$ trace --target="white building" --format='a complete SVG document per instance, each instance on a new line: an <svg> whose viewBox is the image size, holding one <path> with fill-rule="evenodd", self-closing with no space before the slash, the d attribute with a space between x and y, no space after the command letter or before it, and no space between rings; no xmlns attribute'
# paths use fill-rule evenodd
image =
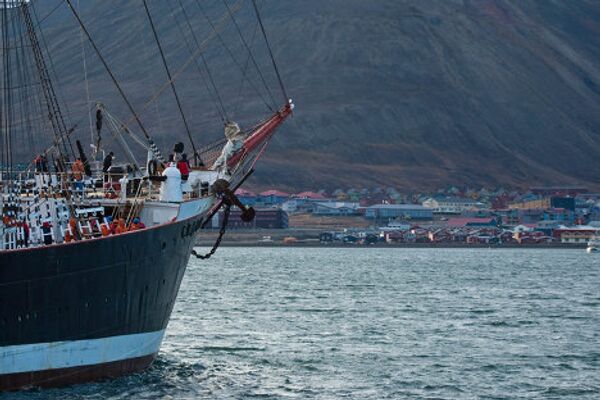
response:
<svg viewBox="0 0 600 400"><path fill-rule="evenodd" d="M452 214L459 214L466 210L479 209L484 207L483 203L471 199L455 197L449 197L445 198L430 198L422 202L422 206L432 209L433 213Z"/></svg>
<svg viewBox="0 0 600 400"><path fill-rule="evenodd" d="M293 213L297 211L299 205L297 200L296 199L292 199L283 203L281 207L283 211L284 211L288 213Z"/></svg>
<svg viewBox="0 0 600 400"><path fill-rule="evenodd" d="M359 203L351 202L335 202L329 201L327 202L315 202L314 205L313 214L318 215L358 215Z"/></svg>
<svg viewBox="0 0 600 400"><path fill-rule="evenodd" d="M429 220L433 217L431 209L419 205L411 204L377 204L365 208L365 218L370 219L389 221L397 218L401 218L415 220Z"/></svg>
<svg viewBox="0 0 600 400"><path fill-rule="evenodd" d="M411 224L404 221L392 220L390 221L389 221L387 225L387 229L394 230L407 231L411 229Z"/></svg>

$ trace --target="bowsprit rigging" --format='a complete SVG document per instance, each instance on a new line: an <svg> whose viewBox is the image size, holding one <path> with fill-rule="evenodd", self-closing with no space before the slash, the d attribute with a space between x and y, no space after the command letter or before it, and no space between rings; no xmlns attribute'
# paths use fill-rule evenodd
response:
<svg viewBox="0 0 600 400"><path fill-rule="evenodd" d="M137 0L119 6L130 12L137 1L153 37L165 80L145 103L138 104L129 93L131 85L123 80L85 19L86 2L63 0L57 5L48 5L43 18L37 19L36 8L41 2L25 0L0 0L1 73L0 120L0 325L0 391L36 386L57 386L127 374L148 367L158 351L197 235L221 208L239 207L247 221L255 215L238 200L234 192L251 176L276 129L292 114L293 105L286 95L256 2L220 0L209 13L204 3L179 0ZM41 28L59 14L70 16L81 42L84 101L70 91L62 91L55 66L74 61L50 57L57 45L43 35ZM201 75L204 85L194 89L204 91L215 107L217 124L222 124L223 138L209 143L205 134L210 129L193 121L195 114L185 108L187 83L182 81L194 71ZM161 152L160 129L152 126L151 118L143 113L160 98L163 103L173 100L191 151L189 159L184 144L173 136L173 150ZM268 59L284 96L279 107L253 46L260 27ZM266 111L244 116L251 123L236 122L242 95L238 83L251 87L251 95L266 105ZM116 88L117 100L94 100L94 85L90 83L92 65L101 71L104 82ZM77 121L89 120L92 153L87 155L83 137L90 137L71 122L68 103L87 105ZM174 17L182 40L161 37L160 18ZM214 255L228 225L224 220L217 242L206 256L193 252L200 259ZM211 59L210 45L219 46L226 59ZM240 74L241 81L223 73L225 62ZM244 20L251 17L252 37L244 34ZM169 59L170 54L188 54L184 60ZM182 52L169 48L173 42L185 47ZM235 43L226 35L228 31L234 32ZM161 98L171 88L172 98ZM167 5L172 13L158 12ZM224 95L238 90L238 96Z"/></svg>

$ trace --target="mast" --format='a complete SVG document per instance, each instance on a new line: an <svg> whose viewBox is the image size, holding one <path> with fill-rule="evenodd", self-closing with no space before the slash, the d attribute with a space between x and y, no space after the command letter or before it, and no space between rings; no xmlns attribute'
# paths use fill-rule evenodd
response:
<svg viewBox="0 0 600 400"><path fill-rule="evenodd" d="M27 31L27 35L30 42L42 91L44 97L49 119L51 123L55 139L55 145L59 155L59 169L64 171L67 167L63 164L69 161L69 154L75 155L69 136L70 132L66 125L60 106L48 69L35 29L29 8L28 1L22 1L20 5Z"/></svg>

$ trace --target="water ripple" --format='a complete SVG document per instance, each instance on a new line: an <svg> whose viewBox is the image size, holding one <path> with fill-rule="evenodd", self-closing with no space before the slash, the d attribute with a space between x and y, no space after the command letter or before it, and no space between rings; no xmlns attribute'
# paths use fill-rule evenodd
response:
<svg viewBox="0 0 600 400"><path fill-rule="evenodd" d="M248 399L411 399L600 399L600 335L599 258L580 251L562 250L414 249L257 249L229 248L220 250L210 261L193 260L188 269L160 356L149 371L112 381L49 391L34 391L0 396L18 399Z"/></svg>

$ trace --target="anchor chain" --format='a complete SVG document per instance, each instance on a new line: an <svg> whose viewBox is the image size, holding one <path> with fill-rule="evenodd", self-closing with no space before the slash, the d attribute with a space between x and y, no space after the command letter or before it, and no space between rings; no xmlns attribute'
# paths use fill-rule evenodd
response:
<svg viewBox="0 0 600 400"><path fill-rule="evenodd" d="M196 250L192 250L192 254L197 258L205 260L210 258L213 254L214 255L220 245L226 231L231 209L231 204L226 202L226 206L223 215L223 220L220 228L219 235L216 240L211 250L207 253L203 255L196 252Z"/></svg>

